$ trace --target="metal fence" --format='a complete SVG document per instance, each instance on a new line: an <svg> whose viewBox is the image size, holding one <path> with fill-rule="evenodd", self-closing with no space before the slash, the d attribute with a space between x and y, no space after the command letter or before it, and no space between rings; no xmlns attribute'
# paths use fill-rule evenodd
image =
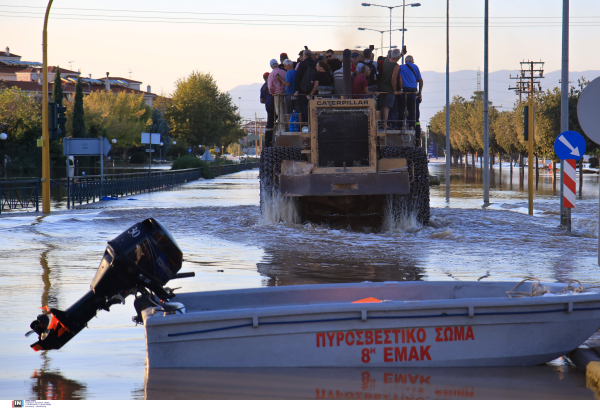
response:
<svg viewBox="0 0 600 408"><path fill-rule="evenodd" d="M37 178L30 180L0 181L0 215L3 210L7 210L19 208L29 208L30 205L35 207L36 211L39 211L39 202L40 182Z"/></svg>
<svg viewBox="0 0 600 408"><path fill-rule="evenodd" d="M67 208L77 205L85 204L99 200L103 197L120 197L164 189L198 179L202 177L202 168L195 169L154 171L150 173L130 173L114 175L104 175L104 182L101 181L101 176L80 176L69 178L67 182ZM212 172L215 177L258 167L258 163L246 163L211 167Z"/></svg>
<svg viewBox="0 0 600 408"><path fill-rule="evenodd" d="M258 167L259 162L250 162L248 163L244 163L228 165L216 166L210 166L214 176L219 176L233 173Z"/></svg>
<svg viewBox="0 0 600 408"><path fill-rule="evenodd" d="M104 175L103 180L101 176L82 176L72 177L67 179L67 208L71 208L71 206L92 202L99 200L103 197L120 197L159 190L185 183L189 181L196 180L202 177L202 168L195 169L158 171L153 171L149 173L130 173L114 175Z"/></svg>

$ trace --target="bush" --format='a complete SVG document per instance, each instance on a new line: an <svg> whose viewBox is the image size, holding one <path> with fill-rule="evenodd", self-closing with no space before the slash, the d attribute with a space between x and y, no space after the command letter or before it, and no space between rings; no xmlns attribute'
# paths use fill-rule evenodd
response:
<svg viewBox="0 0 600 408"><path fill-rule="evenodd" d="M212 171L207 163L194 156L190 155L186 155L181 157L174 160L172 166L172 170L177 170L197 168L202 168L202 177L206 179L210 179L214 178Z"/></svg>
<svg viewBox="0 0 600 408"><path fill-rule="evenodd" d="M592 168L597 168L599 164L599 159L595 157L590 157L589 160L589 167Z"/></svg>
<svg viewBox="0 0 600 408"><path fill-rule="evenodd" d="M139 164L144 164L148 162L148 158L144 152L137 151L139 152L135 152L131 155L130 162L130 163Z"/></svg>

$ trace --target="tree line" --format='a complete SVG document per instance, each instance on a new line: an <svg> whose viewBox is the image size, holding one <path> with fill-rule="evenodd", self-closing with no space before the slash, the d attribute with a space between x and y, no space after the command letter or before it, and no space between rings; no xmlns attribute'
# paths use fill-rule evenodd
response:
<svg viewBox="0 0 600 408"><path fill-rule="evenodd" d="M76 85L74 97L69 100L64 97L60 72L57 68L51 101L67 108L67 122L61 129L60 138L67 136L75 138L92 137L104 137L117 140L117 145L111 148L111 153L124 157L145 149L141 143L141 132L160 133L165 156L171 150L172 155L186 154L190 146L227 146L240 140L245 134L241 128L241 117L229 94L220 91L211 74L196 71L176 81L173 95L155 97L153 108L145 103L143 95L125 92L99 91L83 94L85 85L79 78ZM0 121L9 137L2 147L8 159L7 164L8 170L14 173L34 174L41 173L41 149L37 147L37 140L42 136L42 105L19 88L0 88ZM51 166L64 166L65 159L62 153L62 140L51 141ZM172 145L173 139L178 144Z"/></svg>
<svg viewBox="0 0 600 408"><path fill-rule="evenodd" d="M483 91L478 91L473 94L469 100L459 96L454 96L450 105L450 138L452 159L455 165L464 163L468 166L467 156L471 155L471 164L474 168L476 159L481 159L483 152ZM521 103L517 102L511 110L500 111L489 101L489 141L490 165L494 164L496 156L499 160L507 157L512 165L516 159L523 166L523 159L528 153L528 144L523 137L523 107L528 104L526 100ZM534 134L534 157L553 161L553 170L559 160L554 151L554 141L561 132L561 92L559 87L538 93L534 97ZM587 149L586 154L596 156L600 147L589 139L582 130L577 119L577 104L582 91L589 82L583 78L579 78L577 86L571 86L568 97L569 105L569 130L573 130L583 135L586 141ZM446 149L446 109L445 107L433 116L430 121L430 134L433 140Z"/></svg>

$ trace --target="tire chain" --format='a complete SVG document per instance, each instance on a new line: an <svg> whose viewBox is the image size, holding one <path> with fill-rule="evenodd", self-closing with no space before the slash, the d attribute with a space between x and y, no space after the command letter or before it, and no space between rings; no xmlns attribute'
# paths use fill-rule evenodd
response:
<svg viewBox="0 0 600 408"><path fill-rule="evenodd" d="M265 147L261 153L259 170L260 190L260 194L261 214L264 199L263 195L266 194L272 196L277 187L274 180L279 177L281 170L281 163L285 160L291 160L298 161L302 160L301 155L301 149L294 147Z"/></svg>
<svg viewBox="0 0 600 408"><path fill-rule="evenodd" d="M410 213L416 206L417 216L417 220L424 225L428 225L430 218L430 200L429 177L427 156L424 150L420 148L410 147L384 147L381 154L385 158L392 158L401 157L412 161L414 168L414 180L410 186L410 193L407 195L393 195L393 213L395 217Z"/></svg>

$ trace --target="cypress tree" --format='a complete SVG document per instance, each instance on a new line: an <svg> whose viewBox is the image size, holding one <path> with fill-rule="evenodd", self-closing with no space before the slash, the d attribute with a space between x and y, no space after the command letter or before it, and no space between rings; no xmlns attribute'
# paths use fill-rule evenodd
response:
<svg viewBox="0 0 600 408"><path fill-rule="evenodd" d="M57 65L56 74L53 87L53 102L57 104L62 107L63 105L63 96L64 98L62 87L62 79L60 75L60 69ZM65 130L65 124L61 124L60 127L61 132L58 137L66 137ZM65 114L60 114L60 117L65 117Z"/></svg>
<svg viewBox="0 0 600 408"><path fill-rule="evenodd" d="M85 135L84 110L83 103L83 94L81 81L78 77L78 80L76 86L74 103L73 118L73 138L83 138Z"/></svg>

